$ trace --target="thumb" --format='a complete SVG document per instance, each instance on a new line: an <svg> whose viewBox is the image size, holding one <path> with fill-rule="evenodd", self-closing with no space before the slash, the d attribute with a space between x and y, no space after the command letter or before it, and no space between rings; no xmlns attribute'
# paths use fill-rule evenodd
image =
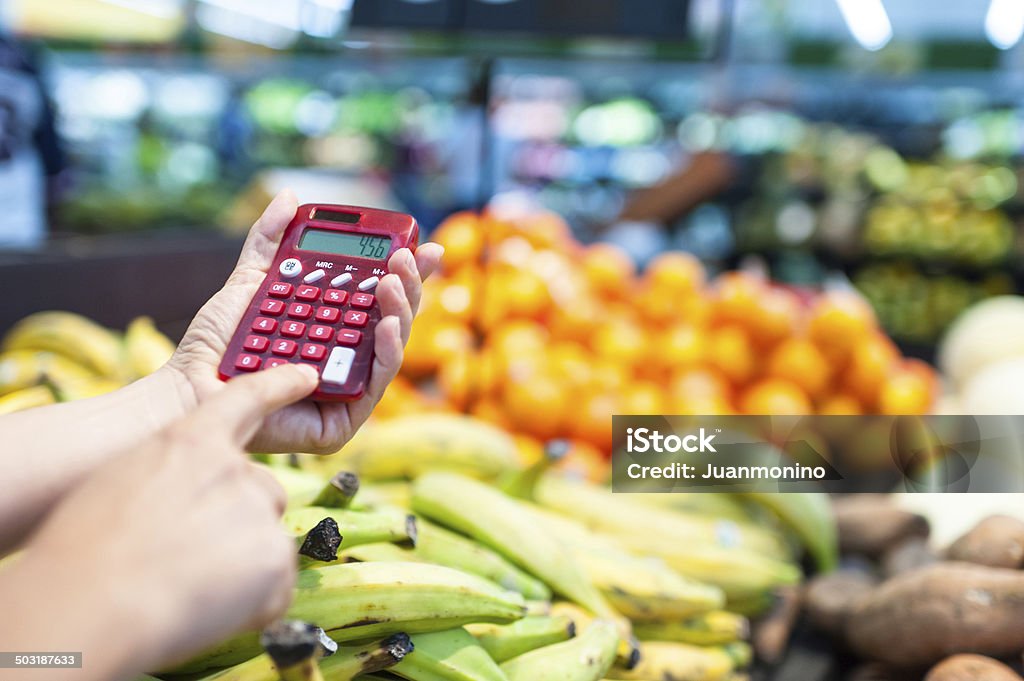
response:
<svg viewBox="0 0 1024 681"><path fill-rule="evenodd" d="M277 194L250 230L236 265L236 270L253 269L263 272L267 271L271 265L285 229L295 215L298 207L297 198L291 190L286 189Z"/></svg>
<svg viewBox="0 0 1024 681"><path fill-rule="evenodd" d="M266 416L309 395L318 385L318 373L314 366L304 364L287 364L267 370L232 378L226 386L203 403L192 415L190 425L203 434L222 433L228 436L231 441L242 447L252 438Z"/></svg>

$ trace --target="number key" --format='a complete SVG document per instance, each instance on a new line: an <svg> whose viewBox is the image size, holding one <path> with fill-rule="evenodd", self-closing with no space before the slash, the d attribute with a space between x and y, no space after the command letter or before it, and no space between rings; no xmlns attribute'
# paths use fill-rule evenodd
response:
<svg viewBox="0 0 1024 681"><path fill-rule="evenodd" d="M314 301L319 298L321 291L318 287L314 286L304 285L298 288L296 292L296 299L306 301Z"/></svg>
<svg viewBox="0 0 1024 681"><path fill-rule="evenodd" d="M282 325L281 335L296 338L301 337L305 334L306 324L299 322L287 322Z"/></svg>
<svg viewBox="0 0 1024 681"><path fill-rule="evenodd" d="M285 303L279 300L267 299L261 304L260 313L276 316L280 315L284 311Z"/></svg>
<svg viewBox="0 0 1024 681"><path fill-rule="evenodd" d="M330 323L336 322L340 317L340 311L338 308L326 307L320 307L317 311L315 317L318 321Z"/></svg>
<svg viewBox="0 0 1024 681"><path fill-rule="evenodd" d="M375 295L364 293L356 293L352 295L351 302L351 306L355 308L368 309L372 307L375 299Z"/></svg>
<svg viewBox="0 0 1024 681"><path fill-rule="evenodd" d="M326 347L322 345L310 343L303 344L303 347L300 356L304 359L318 362L324 358L326 354Z"/></svg>
<svg viewBox="0 0 1024 681"><path fill-rule="evenodd" d="M286 339L278 339L273 343L272 353L279 356L290 357L294 355L297 349L297 343L294 341Z"/></svg>
<svg viewBox="0 0 1024 681"><path fill-rule="evenodd" d="M312 314L312 306L305 303L291 303L288 308L288 316L295 319L308 319Z"/></svg>
<svg viewBox="0 0 1024 681"><path fill-rule="evenodd" d="M275 282L270 287L268 291L269 295L278 298L286 298L291 295L293 288L292 284L284 282Z"/></svg>
<svg viewBox="0 0 1024 681"><path fill-rule="evenodd" d="M254 321L251 330L257 333L268 334L274 333L278 325L277 320L266 317L257 317Z"/></svg>
<svg viewBox="0 0 1024 681"><path fill-rule="evenodd" d="M254 371L258 369L261 363L261 359L255 355L242 353L238 356L235 363L235 368L242 371Z"/></svg>
<svg viewBox="0 0 1024 681"><path fill-rule="evenodd" d="M333 327L321 325L314 325L310 328L309 337L310 340L329 341L334 335Z"/></svg>
<svg viewBox="0 0 1024 681"><path fill-rule="evenodd" d="M342 305L346 302L348 295L347 291L336 289L328 289L324 294L324 303L332 305Z"/></svg>
<svg viewBox="0 0 1024 681"><path fill-rule="evenodd" d="M343 320L345 324L353 326L363 327L367 325L368 317L366 312L355 310L348 310L345 314Z"/></svg>
<svg viewBox="0 0 1024 681"><path fill-rule="evenodd" d="M263 336L249 335L242 346L246 349L255 352L262 352L266 350L269 344L269 339Z"/></svg>

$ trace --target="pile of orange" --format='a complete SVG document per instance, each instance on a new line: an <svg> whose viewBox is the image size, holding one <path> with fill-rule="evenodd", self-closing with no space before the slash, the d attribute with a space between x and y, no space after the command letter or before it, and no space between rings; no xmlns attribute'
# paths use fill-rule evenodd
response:
<svg viewBox="0 0 1024 681"><path fill-rule="evenodd" d="M550 214L505 219L460 212L447 220L431 237L446 247L443 273L428 282L406 354L401 380L389 389L380 410L389 413L435 408L469 412L537 441L559 436L605 452L611 447L611 414L797 414L926 414L936 397L937 379L928 365L903 358L892 342L880 331L871 308L853 292L798 293L746 272L729 272L709 281L700 261L683 252L663 253L640 274L625 253L607 244L584 246L573 240L565 222Z"/></svg>

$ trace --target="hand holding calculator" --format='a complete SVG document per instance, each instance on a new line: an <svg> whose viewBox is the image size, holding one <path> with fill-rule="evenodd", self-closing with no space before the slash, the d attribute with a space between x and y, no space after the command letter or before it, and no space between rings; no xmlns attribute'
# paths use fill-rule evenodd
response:
<svg viewBox="0 0 1024 681"><path fill-rule="evenodd" d="M234 333L218 370L222 379L291 362L309 363L318 369L321 382L311 398L317 401L352 401L360 398L366 390L374 357L374 329L382 317L374 294L375 286L386 273L389 256L401 248L416 249L419 229L413 217L391 211L351 206L303 204L284 233L274 261Z"/></svg>

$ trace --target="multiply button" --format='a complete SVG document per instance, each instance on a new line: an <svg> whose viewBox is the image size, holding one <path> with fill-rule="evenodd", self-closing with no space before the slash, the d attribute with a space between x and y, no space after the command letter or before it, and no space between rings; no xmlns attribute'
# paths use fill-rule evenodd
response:
<svg viewBox="0 0 1024 681"><path fill-rule="evenodd" d="M346 325L362 327L367 325L368 317L366 312L355 310L348 310L345 314L343 320Z"/></svg>
<svg viewBox="0 0 1024 681"><path fill-rule="evenodd" d="M297 276L302 272L302 265L300 260L296 258L288 258L282 262L279 268L280 273L284 276L290 278Z"/></svg>

